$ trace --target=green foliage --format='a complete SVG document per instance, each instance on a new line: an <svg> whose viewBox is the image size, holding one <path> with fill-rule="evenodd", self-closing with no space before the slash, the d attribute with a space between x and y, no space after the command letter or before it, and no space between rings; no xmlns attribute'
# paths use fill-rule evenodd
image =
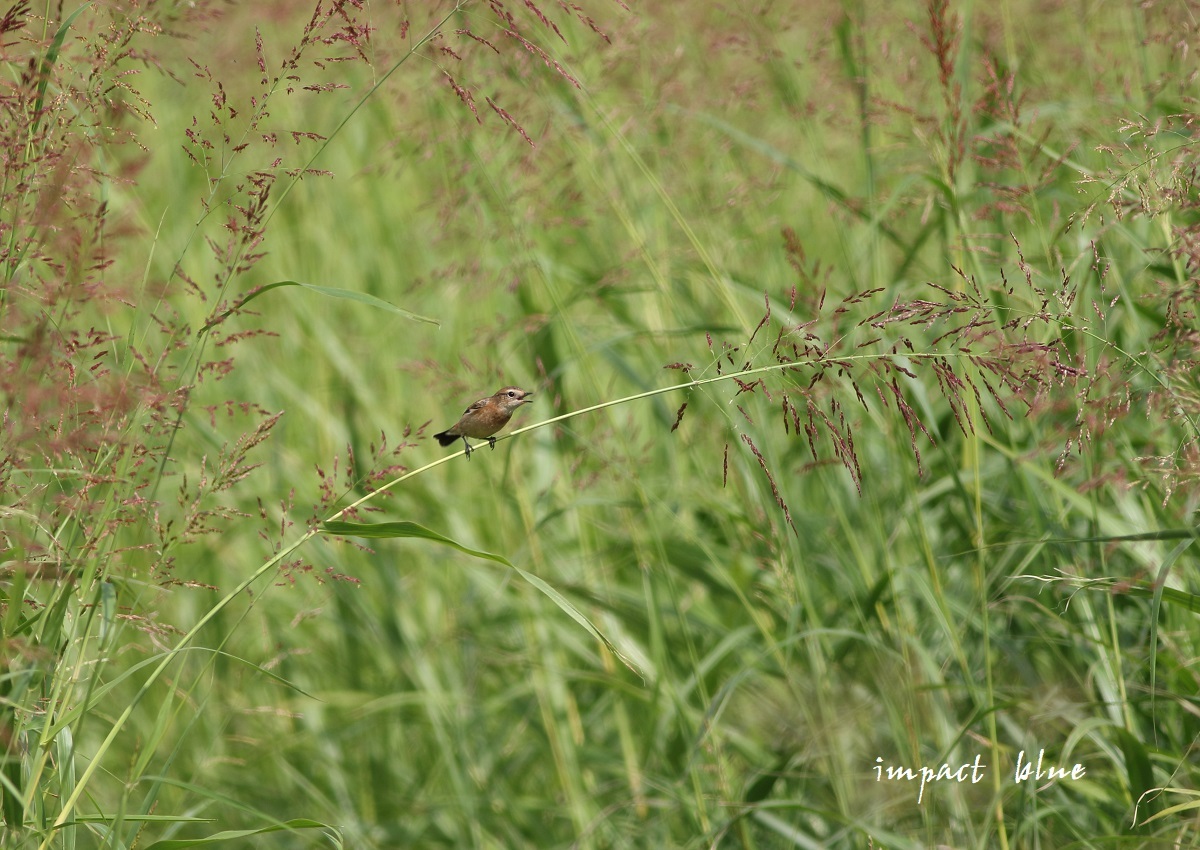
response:
<svg viewBox="0 0 1200 850"><path fill-rule="evenodd" d="M39 847L1149 847L1195 843L1198 642L1195 541L1200 432L1195 270L1200 266L1186 10L1001 4L981 10L933 0L923 8L830 2L739 10L714 4L548 6L462 3L402 7L143 7L141 16L90 3L57 22L19 2L0 23L6 69L0 312L0 549L0 847ZM429 439L470 401L508 383L537 390L518 427L468 464Z"/></svg>

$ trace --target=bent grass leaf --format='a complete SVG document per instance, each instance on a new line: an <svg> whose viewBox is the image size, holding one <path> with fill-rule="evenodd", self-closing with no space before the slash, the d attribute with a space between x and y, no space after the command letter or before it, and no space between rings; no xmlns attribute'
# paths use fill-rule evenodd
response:
<svg viewBox="0 0 1200 850"><path fill-rule="evenodd" d="M1118 579L1107 578L1086 582L1083 586L1088 589L1096 589L1110 595L1121 595L1149 599L1155 602L1157 608L1157 600L1177 606L1192 613L1200 614L1200 595L1164 586L1160 583L1141 581L1134 583Z"/></svg>
<svg viewBox="0 0 1200 850"><path fill-rule="evenodd" d="M418 538L447 545L469 555L501 564L514 570L525 580L544 595L604 645L632 671L641 674L618 648L577 608L552 586L539 577L518 567L502 556L470 548L439 533L411 521L398 521L382 523L361 523L341 521L330 521L323 524L322 529L326 534L374 539L395 538Z"/></svg>
<svg viewBox="0 0 1200 850"><path fill-rule="evenodd" d="M440 327L440 323L434 319L417 314L370 295L350 290L304 283L291 280L283 280L262 286L237 303L237 306L223 312L206 323L198 333L204 333L222 322L234 312L253 300L274 289L291 286L300 287L326 296L354 301L400 315L411 320L435 325Z"/></svg>
<svg viewBox="0 0 1200 850"><path fill-rule="evenodd" d="M1200 808L1200 800L1194 798L1193 801L1174 805L1166 808L1149 817L1139 821L1135 821L1136 825L1143 826L1157 820L1195 810ZM1187 789L1168 787L1151 788L1143 794L1143 798L1152 794L1174 793L1195 798L1200 797L1200 793Z"/></svg>
<svg viewBox="0 0 1200 850"><path fill-rule="evenodd" d="M158 841L148 846L145 850L182 850L186 848L209 846L252 836L285 830L290 831L304 829L323 829L334 830L331 826L317 821L301 818L257 829L223 831L204 838L192 839L171 839Z"/></svg>
<svg viewBox="0 0 1200 850"><path fill-rule="evenodd" d="M407 521L400 521L381 523L361 523L342 521L328 521L322 527L323 531L329 534L373 539L396 538L415 538L429 540L450 546L474 557L493 561L515 569L514 565L502 556L469 548L439 533L413 522Z"/></svg>

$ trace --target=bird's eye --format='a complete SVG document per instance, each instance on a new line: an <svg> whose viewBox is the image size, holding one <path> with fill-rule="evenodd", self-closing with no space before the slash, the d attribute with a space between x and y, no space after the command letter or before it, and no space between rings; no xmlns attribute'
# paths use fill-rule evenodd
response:
<svg viewBox="0 0 1200 850"><path fill-rule="evenodd" d="M509 391L508 394L509 397L515 397L516 395L517 394L513 391Z"/></svg>

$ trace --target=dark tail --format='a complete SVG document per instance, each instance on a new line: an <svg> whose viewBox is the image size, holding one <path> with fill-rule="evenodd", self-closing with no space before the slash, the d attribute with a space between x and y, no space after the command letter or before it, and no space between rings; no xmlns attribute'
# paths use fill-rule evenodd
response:
<svg viewBox="0 0 1200 850"><path fill-rule="evenodd" d="M443 432L433 435L441 446L448 446L460 438L459 435L451 435L447 432Z"/></svg>

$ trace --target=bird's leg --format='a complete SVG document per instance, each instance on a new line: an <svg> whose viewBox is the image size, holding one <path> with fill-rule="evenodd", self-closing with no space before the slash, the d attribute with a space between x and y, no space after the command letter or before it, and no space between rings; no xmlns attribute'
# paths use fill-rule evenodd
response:
<svg viewBox="0 0 1200 850"><path fill-rule="evenodd" d="M488 437L489 446L493 451L496 443L496 437Z"/></svg>
<svg viewBox="0 0 1200 850"><path fill-rule="evenodd" d="M466 448L466 457L469 462L470 456L472 451L472 447L464 435L461 439L462 439Z"/></svg>

